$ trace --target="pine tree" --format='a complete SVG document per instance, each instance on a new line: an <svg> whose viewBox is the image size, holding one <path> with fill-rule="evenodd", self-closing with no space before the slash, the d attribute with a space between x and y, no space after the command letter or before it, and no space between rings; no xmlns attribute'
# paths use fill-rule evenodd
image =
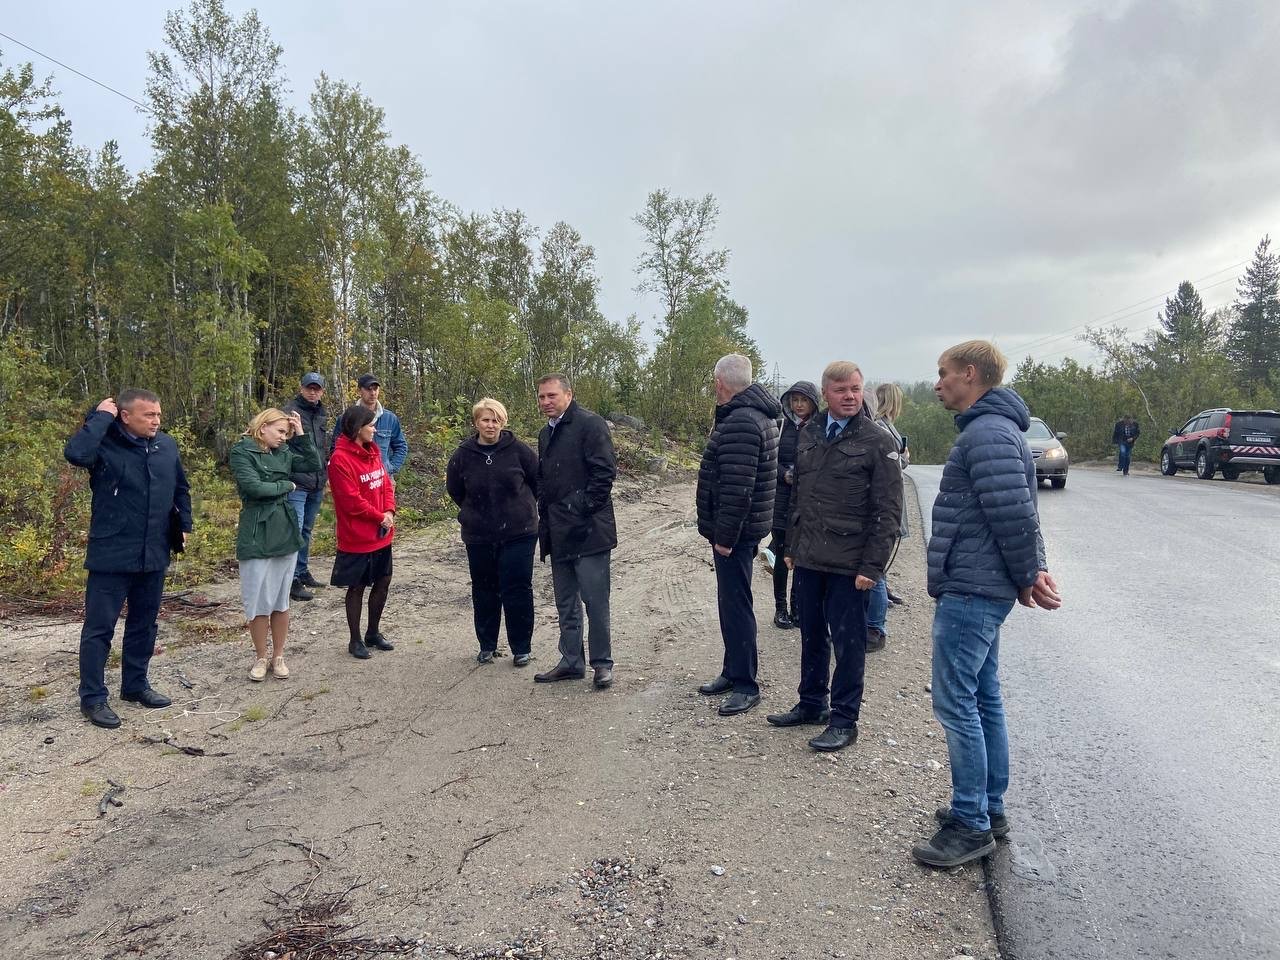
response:
<svg viewBox="0 0 1280 960"><path fill-rule="evenodd" d="M1237 305L1238 316L1227 336L1227 352L1241 380L1249 387L1266 386L1274 371L1280 370L1280 257L1270 251L1269 234L1259 243L1252 261L1238 287Z"/></svg>
<svg viewBox="0 0 1280 960"><path fill-rule="evenodd" d="M1160 327L1155 333L1151 347L1156 353L1173 358L1178 364L1185 364L1191 358L1204 352L1219 349L1222 332L1216 315L1206 313L1201 297L1189 281L1183 281L1179 286L1175 296L1167 299L1163 310L1158 316Z"/></svg>

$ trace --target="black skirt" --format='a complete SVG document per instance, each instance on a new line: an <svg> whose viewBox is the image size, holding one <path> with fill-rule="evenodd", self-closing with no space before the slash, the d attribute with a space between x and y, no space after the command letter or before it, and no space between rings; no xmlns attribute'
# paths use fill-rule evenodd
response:
<svg viewBox="0 0 1280 960"><path fill-rule="evenodd" d="M330 579L331 586L348 587L373 584L392 575L392 548L389 543L386 547L367 553L354 553L337 551Z"/></svg>

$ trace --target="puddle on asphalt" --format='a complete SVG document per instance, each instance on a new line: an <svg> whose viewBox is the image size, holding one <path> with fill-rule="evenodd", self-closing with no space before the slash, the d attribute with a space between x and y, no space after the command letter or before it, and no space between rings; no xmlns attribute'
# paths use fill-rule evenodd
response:
<svg viewBox="0 0 1280 960"><path fill-rule="evenodd" d="M1057 870L1050 860L1044 849L1042 841L1034 835L1014 831L1009 838L1010 872L1021 879L1035 882L1052 883L1057 880Z"/></svg>

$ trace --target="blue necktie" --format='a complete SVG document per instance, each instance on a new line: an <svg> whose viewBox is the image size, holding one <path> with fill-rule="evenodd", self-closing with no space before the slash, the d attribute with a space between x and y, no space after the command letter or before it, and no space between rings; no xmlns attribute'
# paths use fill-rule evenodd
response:
<svg viewBox="0 0 1280 960"><path fill-rule="evenodd" d="M827 433L827 442L829 443L834 441L841 432L841 426L838 421L833 421L829 426Z"/></svg>

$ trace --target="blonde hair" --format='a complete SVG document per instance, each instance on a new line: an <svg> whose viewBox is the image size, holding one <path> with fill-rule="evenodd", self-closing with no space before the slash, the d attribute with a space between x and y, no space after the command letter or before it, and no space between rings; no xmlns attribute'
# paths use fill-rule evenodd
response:
<svg viewBox="0 0 1280 960"><path fill-rule="evenodd" d="M903 393L900 387L895 383L882 383L877 385L874 392L876 415L886 420L893 421L901 414L903 405Z"/></svg>
<svg viewBox="0 0 1280 960"><path fill-rule="evenodd" d="M999 385L1002 381L1008 364L1007 359L992 342L983 340L969 340L951 347L944 351L939 360L940 367L948 365L961 369L970 365L974 366L983 385L991 387Z"/></svg>
<svg viewBox="0 0 1280 960"><path fill-rule="evenodd" d="M487 410L491 411L498 417L501 426L506 426L508 422L508 414L504 405L498 400L489 397L485 397L476 402L472 409L472 418L474 423L482 411Z"/></svg>
<svg viewBox="0 0 1280 960"><path fill-rule="evenodd" d="M267 446L263 439L263 433L266 427L281 420L289 420L288 415L278 408L271 407L263 410L251 419L246 430L243 435L251 437L265 450Z"/></svg>
<svg viewBox="0 0 1280 960"><path fill-rule="evenodd" d="M821 386L824 390L831 382L842 382L850 379L856 374L861 375L861 370L857 364L849 361L834 361L827 365L822 374Z"/></svg>

